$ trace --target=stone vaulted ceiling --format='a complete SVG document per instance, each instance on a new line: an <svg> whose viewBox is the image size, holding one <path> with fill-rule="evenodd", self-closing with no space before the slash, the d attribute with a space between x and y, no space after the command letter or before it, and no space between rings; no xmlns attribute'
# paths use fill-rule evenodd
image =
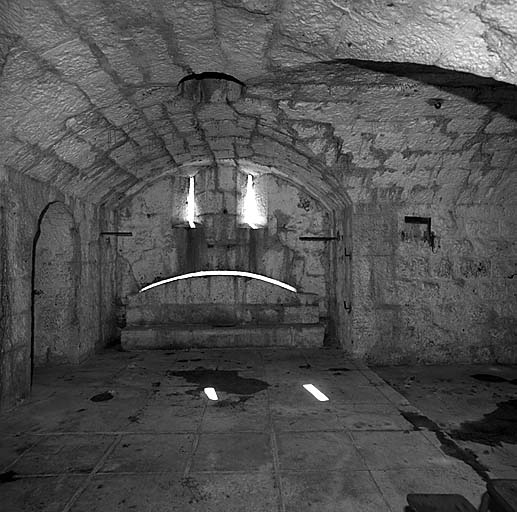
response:
<svg viewBox="0 0 517 512"><path fill-rule="evenodd" d="M0 0L0 150L6 167L55 185L60 189L94 201L108 201L138 186L142 181L193 160L225 158L250 158L266 166L274 157L286 160L286 165L308 166L312 157L299 145L294 134L280 125L273 105L254 107L252 101L234 110L230 107L196 110L192 104L177 97L176 84L188 74L212 71L228 73L247 84L259 86L263 77L277 76L279 72L337 59L420 63L489 77L517 85L517 3L510 0L467 1L445 0L421 1L329 0ZM327 139L324 159L338 152L339 143L331 132ZM292 148L291 154L276 150L271 141Z"/></svg>

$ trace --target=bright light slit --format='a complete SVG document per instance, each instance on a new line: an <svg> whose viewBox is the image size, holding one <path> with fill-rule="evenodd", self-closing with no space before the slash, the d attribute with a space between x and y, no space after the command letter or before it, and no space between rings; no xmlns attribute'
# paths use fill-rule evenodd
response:
<svg viewBox="0 0 517 512"><path fill-rule="evenodd" d="M217 401L218 399L217 393L213 387L208 387L203 389L206 395L210 400Z"/></svg>
<svg viewBox="0 0 517 512"><path fill-rule="evenodd" d="M189 187L187 203L187 220L189 224L190 228L195 228L195 202L194 179L194 175L189 178Z"/></svg>
<svg viewBox="0 0 517 512"><path fill-rule="evenodd" d="M139 290L140 293L161 285L180 280L198 277L221 276L232 276L252 278L266 282L280 287L296 293L298 291L294 287L285 283L269 277L258 274L242 271L232 271L219 270L215 271L199 271L169 278L148 285Z"/></svg>
<svg viewBox="0 0 517 512"><path fill-rule="evenodd" d="M253 179L252 175L248 175L247 178L246 194L244 200L244 222L249 225L253 229L257 229L260 221L261 217L260 213L258 209L254 190L253 185Z"/></svg>
<svg viewBox="0 0 517 512"><path fill-rule="evenodd" d="M319 401L328 401L329 399L327 396L317 389L314 385L310 384L304 384L303 387L310 393Z"/></svg>

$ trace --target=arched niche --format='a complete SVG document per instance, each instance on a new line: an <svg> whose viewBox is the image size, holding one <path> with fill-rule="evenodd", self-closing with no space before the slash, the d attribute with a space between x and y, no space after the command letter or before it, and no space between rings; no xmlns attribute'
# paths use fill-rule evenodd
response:
<svg viewBox="0 0 517 512"><path fill-rule="evenodd" d="M340 202L313 183L305 183L300 175L292 177L278 169L250 162L228 160L211 166L195 165L185 166L181 172L160 179L139 190L120 204L118 231L132 232L133 236L118 240L118 274L119 292L122 302L128 305L128 323L216 323L280 321L275 315L284 321L291 312L295 323L297 314L303 314L303 308L289 308L293 304L314 304L309 297L314 298L319 307L320 320L326 325L326 344L349 346L350 251L349 214L346 196ZM257 296L251 296L251 287L236 279L213 277L173 283L139 295L138 290L147 284L188 272L225 269L255 272L295 286L299 291L299 301L278 290L266 290L263 285L256 285ZM267 220L259 229L250 229L242 224L240 214L247 174L253 175L258 193L266 204ZM196 177L196 229L189 229L185 216L189 176ZM263 306L255 318L250 303L259 303Z"/></svg>
<svg viewBox="0 0 517 512"><path fill-rule="evenodd" d="M72 214L62 202L51 202L41 213L33 245L32 334L31 352L32 366L36 367L48 364L75 363L79 361L79 330L77 314L77 292L79 272L77 255L78 251L78 237Z"/></svg>

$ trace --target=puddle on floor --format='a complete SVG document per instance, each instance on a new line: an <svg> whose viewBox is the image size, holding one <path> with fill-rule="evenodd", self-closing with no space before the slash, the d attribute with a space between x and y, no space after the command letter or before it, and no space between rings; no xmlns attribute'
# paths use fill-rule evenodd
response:
<svg viewBox="0 0 517 512"><path fill-rule="evenodd" d="M517 399L513 399L501 402L498 402L495 410L484 415L482 419L473 421L469 421L462 423L458 429L452 431L451 434L454 438L464 441L470 441L491 446L500 446L502 442L513 444L517 444Z"/></svg>
<svg viewBox="0 0 517 512"><path fill-rule="evenodd" d="M475 379L483 382L500 383L507 383L517 385L517 379L508 379L497 375L491 374L475 374L470 376Z"/></svg>
<svg viewBox="0 0 517 512"><path fill-rule="evenodd" d="M89 399L94 402L99 402L111 400L114 396L111 392L107 391L93 396Z"/></svg>
<svg viewBox="0 0 517 512"><path fill-rule="evenodd" d="M399 411L404 418L413 425L415 430L419 430L424 428L435 433L438 440L444 453L461 461L468 465L482 478L488 482L488 468L480 462L477 455L470 449L460 447L454 440L441 430L437 423L425 416L417 412L411 411Z"/></svg>
<svg viewBox="0 0 517 512"><path fill-rule="evenodd" d="M244 395L248 398L255 394L268 388L269 384L262 380L240 376L238 370L218 370L208 369L200 367L193 370L186 370L168 371L166 375L170 376L181 377L190 383L197 384L197 389L193 391L191 389L190 393L200 394L206 387L211 387L215 388L217 392L222 392L231 394Z"/></svg>
<svg viewBox="0 0 517 512"><path fill-rule="evenodd" d="M476 508L463 496L458 494L407 494L407 500L409 505L405 510L409 512L419 511L436 512L449 511L476 512Z"/></svg>
<svg viewBox="0 0 517 512"><path fill-rule="evenodd" d="M0 473L0 484L2 484L15 481L19 479L19 477L17 477L17 472L11 470L3 473Z"/></svg>

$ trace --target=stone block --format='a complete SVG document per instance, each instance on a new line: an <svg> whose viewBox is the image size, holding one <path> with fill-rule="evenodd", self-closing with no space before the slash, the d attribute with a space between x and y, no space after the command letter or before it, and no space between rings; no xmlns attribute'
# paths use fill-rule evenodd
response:
<svg viewBox="0 0 517 512"><path fill-rule="evenodd" d="M296 293L283 289L277 286L254 279L252 279L246 282L245 295L244 301L248 304L274 304L276 303L281 304L292 303L292 301L296 301Z"/></svg>
<svg viewBox="0 0 517 512"><path fill-rule="evenodd" d="M455 118L447 122L447 132L466 133L476 134L485 122L484 118L480 117L462 117L458 118Z"/></svg>
<svg viewBox="0 0 517 512"><path fill-rule="evenodd" d="M514 134L517 133L517 121L508 117L500 115L496 115L487 125L484 130L486 133L493 134L510 133Z"/></svg>
<svg viewBox="0 0 517 512"><path fill-rule="evenodd" d="M236 300L235 295L235 280L242 279L237 277L223 276L216 276L208 278L209 286L209 293L208 300L213 303L222 304L235 304ZM204 302L207 300L200 300L200 302Z"/></svg>
<svg viewBox="0 0 517 512"><path fill-rule="evenodd" d="M209 348L218 347L287 347L314 348L323 346L325 327L323 324L287 326L278 325L262 326L234 327L221 327L217 328L191 324L189 325L172 327L156 325L152 326L136 326L124 328L121 333L121 345L126 350L163 349L201 347Z"/></svg>
<svg viewBox="0 0 517 512"><path fill-rule="evenodd" d="M248 308L249 313L250 323L263 324L275 324L286 323L282 321L282 306L272 307L266 305L258 307Z"/></svg>
<svg viewBox="0 0 517 512"><path fill-rule="evenodd" d="M198 194L196 196L197 211L199 216L219 214L223 211L224 205L224 194L220 192L211 191L206 193Z"/></svg>
<svg viewBox="0 0 517 512"><path fill-rule="evenodd" d="M468 279L474 279L490 277L491 273L491 261L483 259L461 259L458 264L458 275L463 278Z"/></svg>
<svg viewBox="0 0 517 512"><path fill-rule="evenodd" d="M517 279L517 258L513 257L507 258L499 258L492 260L492 277L496 278Z"/></svg>
<svg viewBox="0 0 517 512"><path fill-rule="evenodd" d="M217 175L217 189L228 192L235 192L237 189L237 176L238 170L233 166L220 165L218 169Z"/></svg>
<svg viewBox="0 0 517 512"><path fill-rule="evenodd" d="M310 324L317 324L319 321L319 308L316 304L316 306L289 306L283 307L283 323Z"/></svg>
<svg viewBox="0 0 517 512"><path fill-rule="evenodd" d="M453 274L454 264L449 257L432 257L430 260L430 274L431 276L443 279L453 279Z"/></svg>
<svg viewBox="0 0 517 512"><path fill-rule="evenodd" d="M428 258L420 256L414 256L416 257L399 258L396 263L396 271L398 276L406 278L410 278L414 279L419 278L426 278L429 274L429 262Z"/></svg>

